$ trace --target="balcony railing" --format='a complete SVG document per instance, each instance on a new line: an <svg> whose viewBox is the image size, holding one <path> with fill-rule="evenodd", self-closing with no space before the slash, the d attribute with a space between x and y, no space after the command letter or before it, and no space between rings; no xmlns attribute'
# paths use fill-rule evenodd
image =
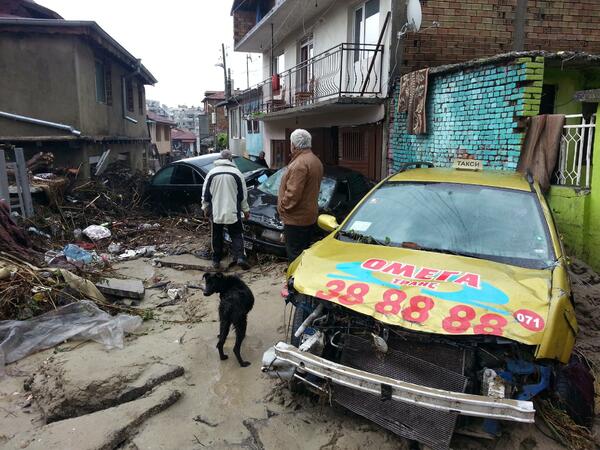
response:
<svg viewBox="0 0 600 450"><path fill-rule="evenodd" d="M242 108L242 113L248 115L281 111L286 109L309 105L341 97L375 97L381 94L381 84L383 45L343 43L305 61L279 75L279 86L273 84L274 79L268 79L254 87L246 90L236 97Z"/></svg>
<svg viewBox="0 0 600 450"><path fill-rule="evenodd" d="M582 114L566 115L566 124L563 130L557 167L554 173L553 184L572 186L578 186L584 188L590 188L591 168L591 161L594 139L594 134L596 126L596 116L592 115L588 121Z"/></svg>

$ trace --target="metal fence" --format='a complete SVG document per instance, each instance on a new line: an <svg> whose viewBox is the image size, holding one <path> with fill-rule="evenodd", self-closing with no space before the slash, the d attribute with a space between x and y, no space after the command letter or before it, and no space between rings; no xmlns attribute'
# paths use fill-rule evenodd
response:
<svg viewBox="0 0 600 450"><path fill-rule="evenodd" d="M278 77L279 85L271 78L239 94L236 99L242 108L242 113L246 115L257 113L268 113L311 104L340 97L377 96L381 94L381 81L383 58L383 45L346 43L342 43L283 72Z"/></svg>
<svg viewBox="0 0 600 450"><path fill-rule="evenodd" d="M564 127L561 142L559 157L556 170L554 171L553 183L558 185L577 186L584 188L590 188L590 181L592 158L592 154L596 124L596 116L594 115L587 119L582 114L566 115L566 124Z"/></svg>

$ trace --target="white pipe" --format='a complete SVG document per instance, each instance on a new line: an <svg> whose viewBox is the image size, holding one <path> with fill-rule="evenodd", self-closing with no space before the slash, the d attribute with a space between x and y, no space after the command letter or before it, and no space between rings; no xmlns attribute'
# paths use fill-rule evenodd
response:
<svg viewBox="0 0 600 450"><path fill-rule="evenodd" d="M296 338L300 337L304 332L307 327L311 325L315 318L319 316L321 313L324 307L322 303L320 303L315 309L305 320L299 327L295 333L293 334Z"/></svg>
<svg viewBox="0 0 600 450"><path fill-rule="evenodd" d="M46 121L40 119L36 119L31 117L14 114L6 112L0 111L0 117L3 117L19 121L40 125L51 127L68 131L76 136L80 136L81 132L68 125Z"/></svg>

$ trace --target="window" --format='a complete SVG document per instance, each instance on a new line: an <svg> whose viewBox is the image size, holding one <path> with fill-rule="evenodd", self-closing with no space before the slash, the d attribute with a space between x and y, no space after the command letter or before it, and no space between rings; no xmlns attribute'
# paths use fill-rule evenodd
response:
<svg viewBox="0 0 600 450"><path fill-rule="evenodd" d="M379 36L380 6L380 0L369 0L355 10L354 23L354 43L359 44L376 44ZM358 61L361 51L355 50L354 60Z"/></svg>
<svg viewBox="0 0 600 450"><path fill-rule="evenodd" d="M172 184L179 185L190 185L195 184L194 172L192 168L188 166L182 165L176 165L174 174L172 178Z"/></svg>
<svg viewBox="0 0 600 450"><path fill-rule="evenodd" d="M171 184L171 180L175 167L173 166L168 166L157 173L154 177L152 181L152 185L166 185Z"/></svg>
<svg viewBox="0 0 600 450"><path fill-rule="evenodd" d="M171 138L171 130L169 126L165 126L163 127L164 133L164 139L165 141L169 141Z"/></svg>
<svg viewBox="0 0 600 450"><path fill-rule="evenodd" d="M415 243L424 248L445 253L452 253L539 269L549 267L555 259L548 236L547 225L535 193L473 185L442 183L401 183L387 182L372 192L358 208L344 226L343 231L355 230L387 245L398 246L408 242ZM432 217L440 217L444 220L432 220Z"/></svg>
<svg viewBox="0 0 600 450"><path fill-rule="evenodd" d="M247 134L255 134L260 132L260 128L259 121L257 120L248 119L247 121L246 119Z"/></svg>
<svg viewBox="0 0 600 450"><path fill-rule="evenodd" d="M95 60L95 72L96 94L96 101L100 103L106 103L106 81L105 77L106 75L105 66L103 62L99 60Z"/></svg>
<svg viewBox="0 0 600 450"><path fill-rule="evenodd" d="M540 110L540 114L554 114L557 86L554 85L544 84L542 88L541 101Z"/></svg>
<svg viewBox="0 0 600 450"><path fill-rule="evenodd" d="M105 79L104 80L105 84L106 102L107 105L112 106L113 102L112 89L112 73L110 63L106 62L105 61L104 66Z"/></svg>
<svg viewBox="0 0 600 450"><path fill-rule="evenodd" d="M128 79L125 81L126 85L126 103L127 111L132 112L134 112L134 99L133 88L133 84L131 80Z"/></svg>
<svg viewBox="0 0 600 450"><path fill-rule="evenodd" d="M138 89L138 107L140 115L144 115L144 108L145 104L144 93L144 85L140 82L139 81L137 85Z"/></svg>

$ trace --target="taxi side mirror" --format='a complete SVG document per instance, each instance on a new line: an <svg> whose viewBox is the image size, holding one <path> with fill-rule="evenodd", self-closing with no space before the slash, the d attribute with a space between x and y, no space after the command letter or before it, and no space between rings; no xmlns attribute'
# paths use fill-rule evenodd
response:
<svg viewBox="0 0 600 450"><path fill-rule="evenodd" d="M327 232L331 232L335 230L339 227L337 220L334 216L326 214L321 214L318 218L318 227Z"/></svg>

